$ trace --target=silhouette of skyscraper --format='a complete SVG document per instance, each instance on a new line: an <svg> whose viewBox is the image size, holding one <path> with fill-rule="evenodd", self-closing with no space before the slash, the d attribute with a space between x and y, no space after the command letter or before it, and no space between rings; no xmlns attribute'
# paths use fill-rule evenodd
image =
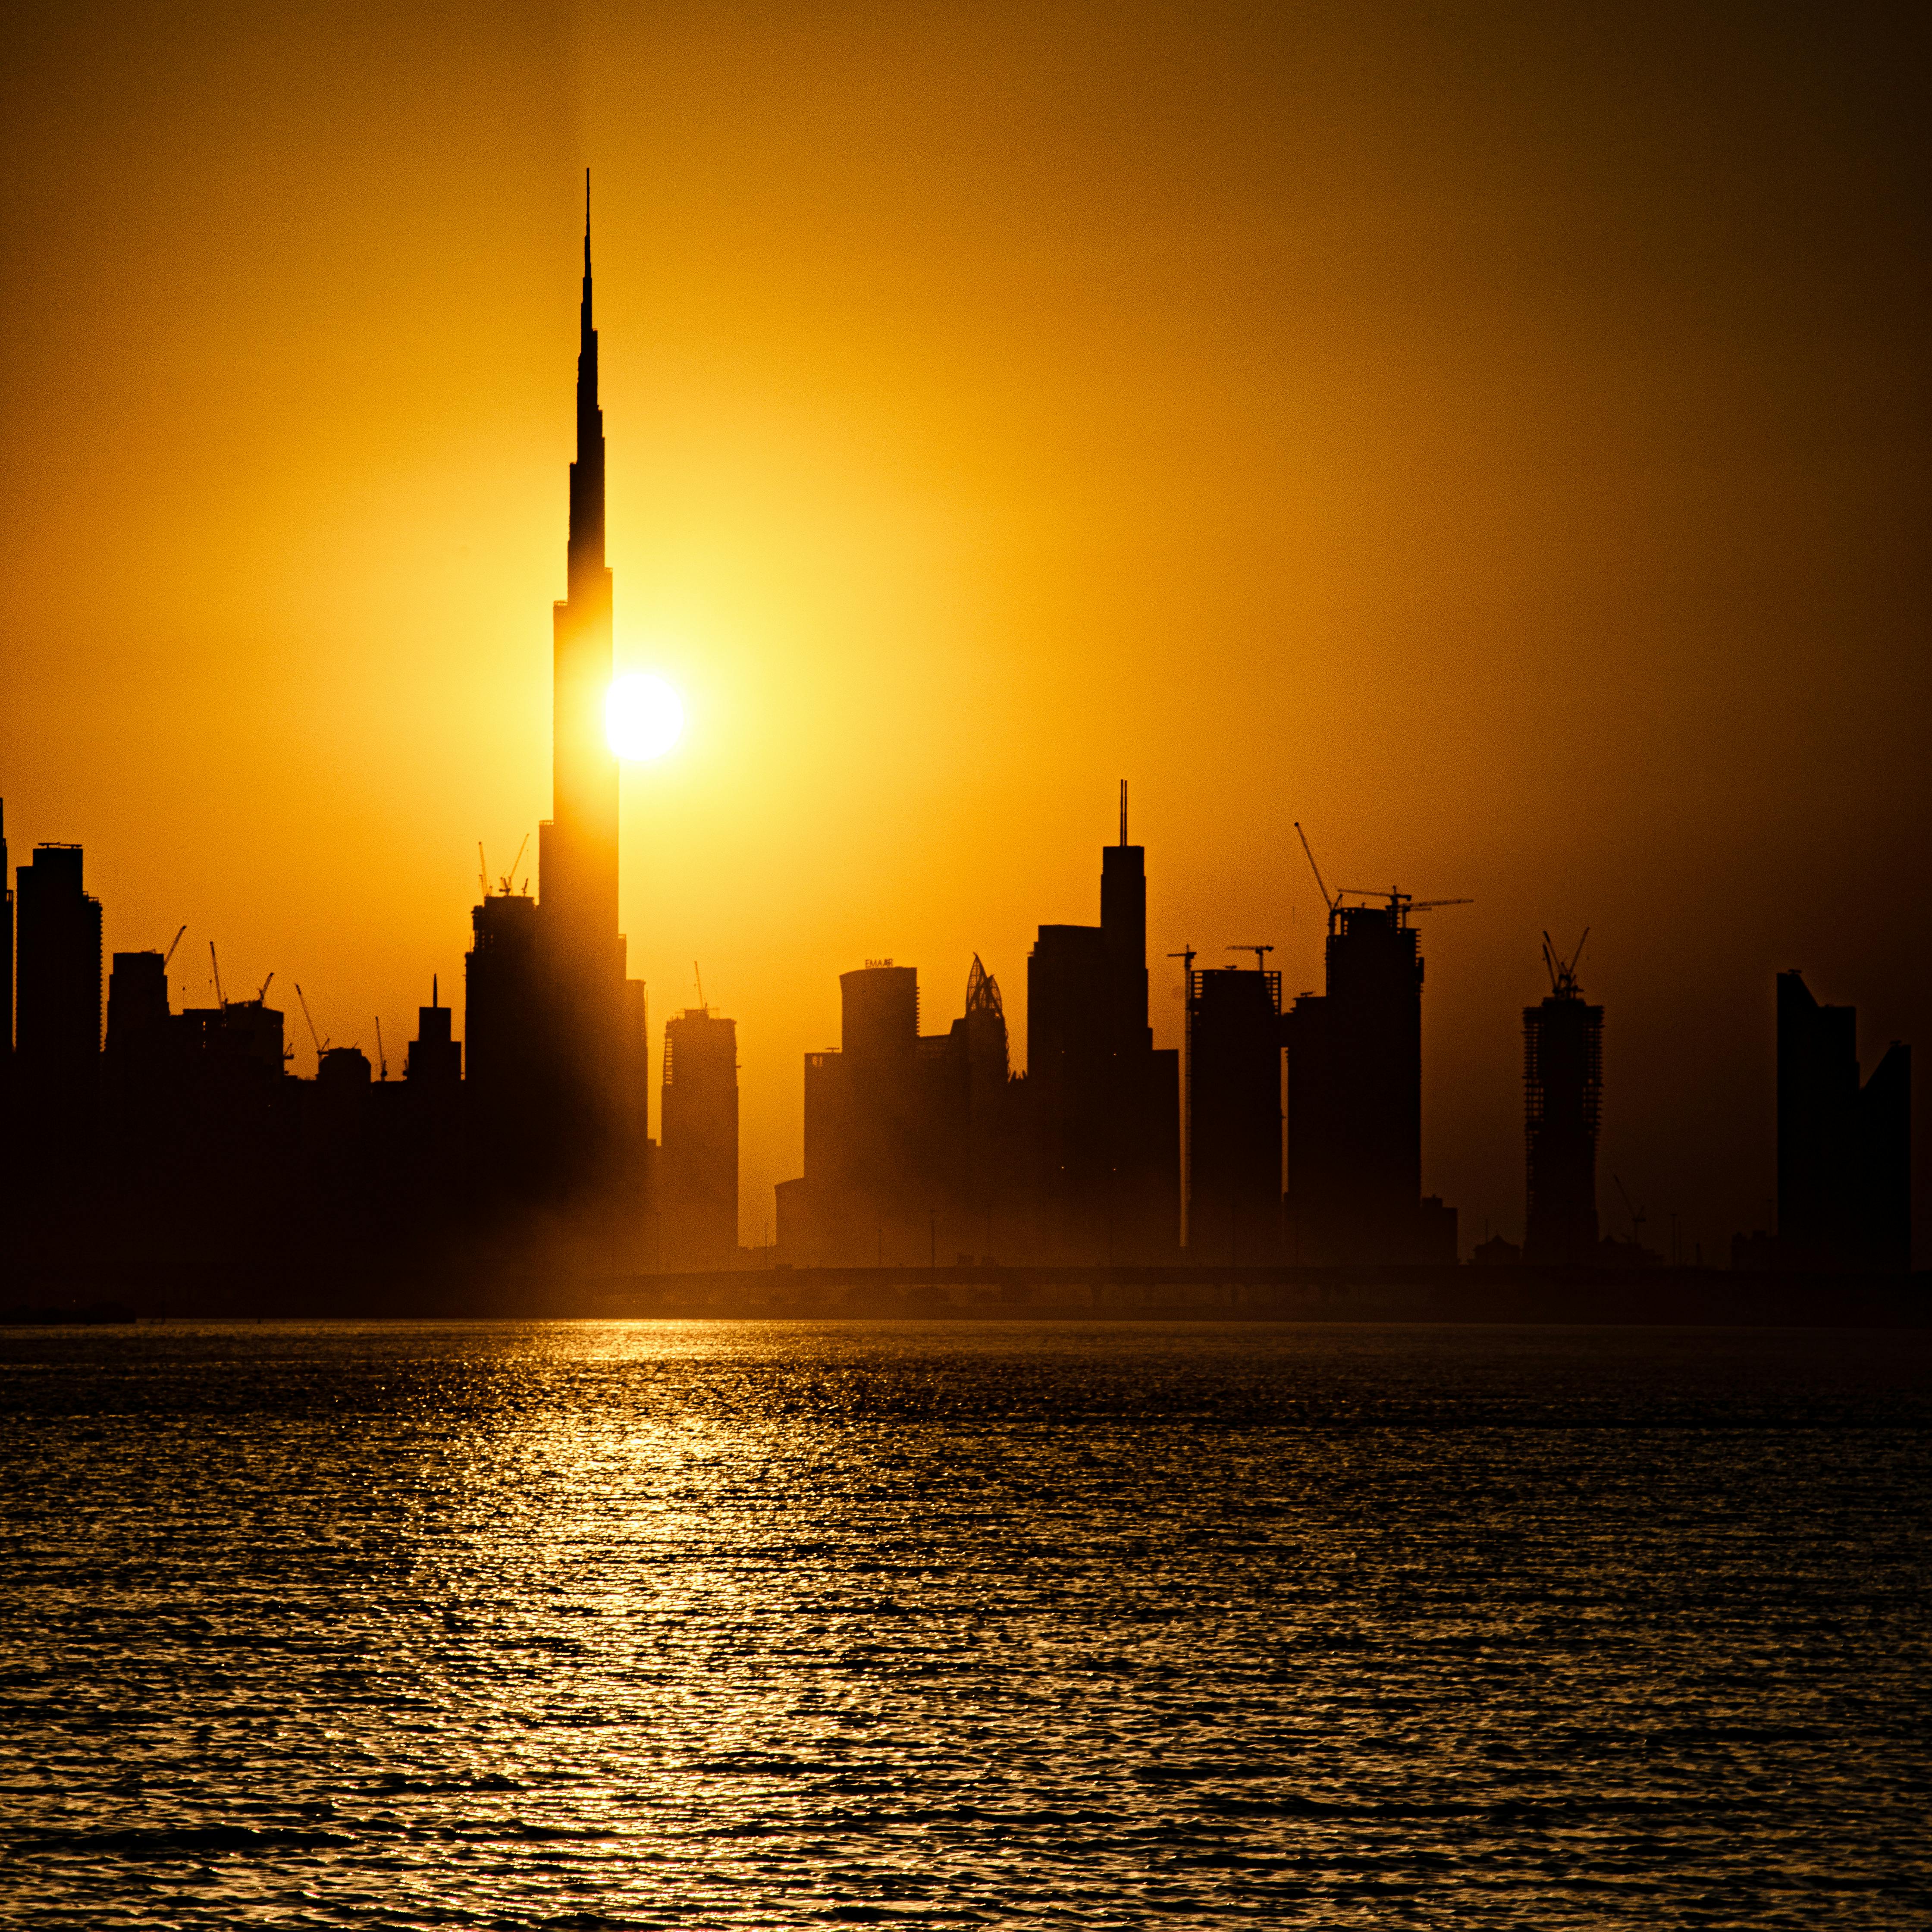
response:
<svg viewBox="0 0 1932 1932"><path fill-rule="evenodd" d="M1232 968L1188 970L1186 990L1187 1246L1190 1259L1202 1264L1258 1264L1280 1257L1282 1216L1280 974Z"/></svg>
<svg viewBox="0 0 1932 1932"><path fill-rule="evenodd" d="M4 829L4 800L0 798L0 1104L5 1101L11 1072L14 1034L14 898Z"/></svg>
<svg viewBox="0 0 1932 1932"><path fill-rule="evenodd" d="M737 1250L739 1102L735 1022L706 1007L688 1010L668 1019L664 1028L661 1142L657 1195L662 1219L663 1265L674 1270L719 1270L733 1265Z"/></svg>
<svg viewBox="0 0 1932 1932"><path fill-rule="evenodd" d="M1300 996L1283 1022L1288 1049L1288 1208L1291 1256L1304 1264L1452 1263L1456 1258L1455 1214L1436 1199L1420 1199L1420 994L1424 968L1406 897L1394 893L1386 906L1331 904L1325 953L1325 994Z"/></svg>
<svg viewBox="0 0 1932 1932"><path fill-rule="evenodd" d="M1122 784L1120 842L1102 848L1100 926L1042 925L1028 964L1028 1071L1024 1091L1034 1154L1034 1238L1041 1256L1072 1261L1153 1262L1172 1256L1180 1241L1178 1055L1154 1047L1148 1021L1144 848L1127 843L1126 787Z"/></svg>
<svg viewBox="0 0 1932 1932"><path fill-rule="evenodd" d="M438 984L433 975L431 1004L418 1009L418 1034L410 1046L405 1065L406 1080L440 1087L453 1087L461 1078L463 1048L452 1036L452 1010L440 1006Z"/></svg>
<svg viewBox="0 0 1932 1932"><path fill-rule="evenodd" d="M842 1047L805 1056L805 1174L778 1186L778 1246L788 1260L826 1264L920 1264L988 1248L994 1224L1018 1240L1012 1201L1012 1084L1007 1076L1007 1035L998 985L975 956L968 980L965 1013L943 1034L921 1036L916 970L884 960L841 976Z"/></svg>
<svg viewBox="0 0 1932 1932"><path fill-rule="evenodd" d="M1565 962L1556 955L1545 934L1544 956L1553 990L1539 1005L1523 1009L1528 1205L1522 1258L1532 1264L1570 1264L1588 1262L1595 1256L1599 1229L1594 1176L1601 1102L1602 1006L1586 1004L1576 977L1576 956Z"/></svg>
<svg viewBox="0 0 1932 1932"><path fill-rule="evenodd" d="M1778 1260L1783 1266L1804 1269L1910 1268L1911 1249L1910 1048L1895 1042L1862 1088L1854 1007L1821 1006L1796 970L1778 974L1777 981Z"/></svg>
<svg viewBox="0 0 1932 1932"><path fill-rule="evenodd" d="M94 1124L101 1037L102 917L100 904L84 891L82 848L50 842L36 846L32 862L16 873L17 958L16 1052L22 1150L38 1161L80 1160Z"/></svg>
<svg viewBox="0 0 1932 1932"><path fill-rule="evenodd" d="M554 815L538 827L538 901L488 888L473 915L474 940L466 967L466 1036L479 1146L506 1187L596 1204L606 1234L599 1252L641 1258L647 1176L647 1061L643 983L626 978L626 940L618 929L618 768L606 739L604 709L614 668L612 574L605 562L605 448L598 392L598 337L594 326L588 178L576 393L576 456L570 467L566 598L554 606L553 676Z"/></svg>

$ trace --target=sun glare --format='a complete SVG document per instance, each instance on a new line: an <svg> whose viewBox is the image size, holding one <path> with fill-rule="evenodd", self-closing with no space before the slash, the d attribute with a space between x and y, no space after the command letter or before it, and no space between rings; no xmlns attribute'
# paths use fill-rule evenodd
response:
<svg viewBox="0 0 1932 1932"><path fill-rule="evenodd" d="M650 674L630 674L616 678L608 689L605 710L606 735L610 748L619 758L628 761L646 761L662 755L676 743L684 728L684 710L676 693L662 680Z"/></svg>

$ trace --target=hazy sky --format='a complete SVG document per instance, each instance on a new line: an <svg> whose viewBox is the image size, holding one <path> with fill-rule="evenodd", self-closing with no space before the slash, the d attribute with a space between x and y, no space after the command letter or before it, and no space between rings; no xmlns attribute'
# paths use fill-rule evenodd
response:
<svg viewBox="0 0 1932 1932"><path fill-rule="evenodd" d="M1543 992L1539 935L1593 931L1581 976L1608 1010L1604 1170L1713 1258L1772 1195L1772 974L1800 965L1820 998L1858 1005L1864 1059L1928 1027L1928 146L1922 10L1843 7L1312 5L170 6L62 4L10 9L0 110L4 224L0 337L0 785L16 862L38 838L83 840L112 949L162 944L187 920L174 990L202 1003L212 936L230 988L302 982L326 1031L400 1054L434 972L459 992L480 838L498 868L548 808L550 604L562 586L582 167L593 167L619 660L676 682L692 721L680 752L625 778L623 915L656 1021L705 992L740 1023L746 1238L800 1161L801 1054L836 1043L838 972L884 955L920 968L928 1031L957 1016L973 952L998 976L1023 1049L1025 951L1037 923L1096 919L1099 854L1125 776L1149 856L1153 950L1271 941L1290 992L1320 986L1321 910L1291 826L1304 822L1331 878L1477 902L1425 916L1426 1184L1462 1208L1465 1245L1522 1218L1520 1007ZM1178 966L1157 961L1156 1030L1178 1037Z"/></svg>

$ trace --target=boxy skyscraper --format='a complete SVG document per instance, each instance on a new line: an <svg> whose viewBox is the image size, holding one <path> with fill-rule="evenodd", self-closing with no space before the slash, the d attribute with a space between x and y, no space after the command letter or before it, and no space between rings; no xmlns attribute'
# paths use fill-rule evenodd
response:
<svg viewBox="0 0 1932 1932"><path fill-rule="evenodd" d="M1282 1024L1288 1048L1288 1256L1301 1264L1452 1264L1456 1258L1456 1216L1437 1198L1420 1198L1421 1004L1424 964L1410 914L1420 908L1406 895L1391 892L1384 905L1344 905L1339 893L1329 902L1324 994L1299 997Z"/></svg>

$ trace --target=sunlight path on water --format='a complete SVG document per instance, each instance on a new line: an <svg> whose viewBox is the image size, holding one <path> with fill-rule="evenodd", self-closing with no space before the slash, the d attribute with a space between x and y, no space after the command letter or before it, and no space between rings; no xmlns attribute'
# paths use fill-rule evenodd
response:
<svg viewBox="0 0 1932 1932"><path fill-rule="evenodd" d="M1931 1664L1924 1527L1932 1348L1918 1335L1127 1324L645 1324L0 1330L9 1610L0 1644L0 1778L7 1794L2 1921L54 1927L1140 1924L1921 1926L1930 1917L1916 1706Z"/></svg>

